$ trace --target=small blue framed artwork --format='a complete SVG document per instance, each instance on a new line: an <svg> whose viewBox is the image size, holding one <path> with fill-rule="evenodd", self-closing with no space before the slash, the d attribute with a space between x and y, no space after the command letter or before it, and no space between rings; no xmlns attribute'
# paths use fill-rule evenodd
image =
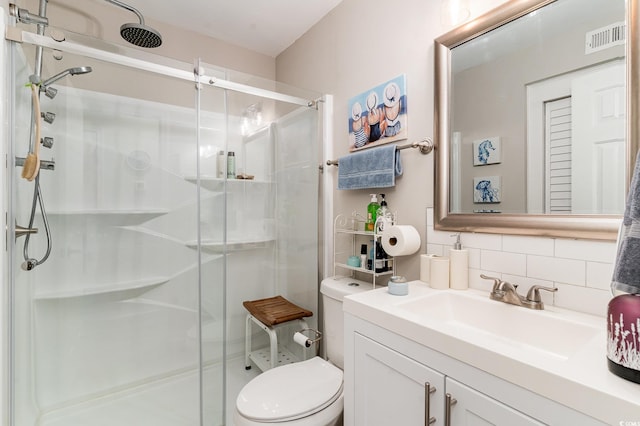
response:
<svg viewBox="0 0 640 426"><path fill-rule="evenodd" d="M372 147L400 140L407 138L407 109L406 78L404 74L351 98L348 105L348 117L349 135L348 140L350 152Z"/></svg>
<svg viewBox="0 0 640 426"><path fill-rule="evenodd" d="M478 166L501 163L501 144L500 137L492 137L473 141L473 165Z"/></svg>
<svg viewBox="0 0 640 426"><path fill-rule="evenodd" d="M473 191L474 203L501 203L501 176L489 176L487 177L475 177L473 180Z"/></svg>

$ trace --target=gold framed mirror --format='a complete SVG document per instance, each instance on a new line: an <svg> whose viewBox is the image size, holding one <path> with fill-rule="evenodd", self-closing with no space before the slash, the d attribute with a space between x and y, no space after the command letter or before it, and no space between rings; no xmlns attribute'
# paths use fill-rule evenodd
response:
<svg viewBox="0 0 640 426"><path fill-rule="evenodd" d="M584 0L511 0L482 16L435 39L435 175L434 228L444 230L589 239L616 240L640 135L638 117L640 96L639 25L639 0L587 0L594 5L586 5ZM573 165L568 178L569 207L562 207L564 201L553 201L553 159L550 141L538 141L540 131L534 130L551 124L539 123L535 112L558 98L569 98L579 118L578 107L584 104L578 90L580 81L586 81L583 86L592 87L591 80L601 81L600 68L618 69L617 75L621 82L610 95L600 96L600 109L623 120L615 132L603 127L608 144L598 141L592 143L590 152L611 146L602 157L578 155L578 149L569 142L568 163ZM493 141L492 153L502 153L495 162L477 162L479 141ZM562 80L568 95L546 94L547 98L535 97L539 87L549 87ZM553 48L562 49L559 38L572 39L582 50L575 54L553 53ZM602 7L609 11L615 3L619 16L605 17L600 11L600 21L591 20L585 13ZM595 132L577 127L578 118L569 118L569 126L577 141ZM490 88L486 75L497 77L498 83L490 90L474 93L470 87ZM483 80L468 70L491 63L494 68L483 69ZM600 192L581 202L585 187L596 188ZM577 35L567 36L561 32L579 24L583 26L573 30ZM608 31L615 43L600 34ZM485 186L492 184L497 187L488 193ZM573 78L588 74L592 80ZM542 44L530 46L530 38ZM555 22L556 27L547 27L547 21ZM516 61L521 68L508 66ZM516 80L513 87L508 86L510 80ZM508 118L512 111L518 119ZM474 116L476 121L461 118ZM499 120L508 122L510 129Z"/></svg>

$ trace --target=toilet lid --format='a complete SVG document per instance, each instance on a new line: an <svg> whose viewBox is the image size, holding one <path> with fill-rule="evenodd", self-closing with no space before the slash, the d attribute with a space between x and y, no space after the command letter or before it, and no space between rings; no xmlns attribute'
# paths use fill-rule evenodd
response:
<svg viewBox="0 0 640 426"><path fill-rule="evenodd" d="M243 388L238 396L236 404L239 413L246 418L258 421L269 422L295 419L310 415L326 407L338 398L342 389L343 377L343 371L318 356L309 360L295 363L268 370L254 379Z"/></svg>

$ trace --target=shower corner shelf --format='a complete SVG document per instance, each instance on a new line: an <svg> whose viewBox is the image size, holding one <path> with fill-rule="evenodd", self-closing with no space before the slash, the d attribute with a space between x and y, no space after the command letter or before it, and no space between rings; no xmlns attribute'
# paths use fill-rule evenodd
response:
<svg viewBox="0 0 640 426"><path fill-rule="evenodd" d="M34 299L40 301L48 301L75 299L82 297L105 298L119 299L124 298L130 298L136 296L168 282L170 277L157 276L138 280L134 280L85 288L57 291L43 292L35 295Z"/></svg>
<svg viewBox="0 0 640 426"><path fill-rule="evenodd" d="M257 185L264 184L262 185L270 184L271 182L262 180L248 179L227 179L204 175L200 176L200 182L203 188L213 191L222 192L225 181L228 184L248 184ZM184 176L184 179L189 182L195 184L198 180L197 176Z"/></svg>
<svg viewBox="0 0 640 426"><path fill-rule="evenodd" d="M48 215L54 217L62 217L69 216L78 218L83 217L87 219L94 219L106 225L129 226L138 225L160 216L168 214L170 211L166 209L124 209L120 210L116 209L110 210L90 209L84 210L71 210L49 211Z"/></svg>
<svg viewBox="0 0 640 426"><path fill-rule="evenodd" d="M276 239L271 238L258 238L254 239L241 241L230 241L225 244L223 241L203 240L201 242L202 251L209 253L216 254L224 253L226 245L226 252L242 251L247 250L266 248L271 246ZM189 241L185 245L192 249L197 249L198 244L197 241Z"/></svg>

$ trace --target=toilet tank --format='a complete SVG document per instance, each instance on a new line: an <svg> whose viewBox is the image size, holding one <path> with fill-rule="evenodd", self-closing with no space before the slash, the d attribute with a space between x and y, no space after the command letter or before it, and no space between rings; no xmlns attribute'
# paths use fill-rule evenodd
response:
<svg viewBox="0 0 640 426"><path fill-rule="evenodd" d="M323 323L324 327L323 338L326 350L328 360L340 368L344 369L344 326L343 301L344 297L364 291L370 290L373 288L372 284L347 277L330 277L322 280L320 290L322 295L323 309Z"/></svg>

